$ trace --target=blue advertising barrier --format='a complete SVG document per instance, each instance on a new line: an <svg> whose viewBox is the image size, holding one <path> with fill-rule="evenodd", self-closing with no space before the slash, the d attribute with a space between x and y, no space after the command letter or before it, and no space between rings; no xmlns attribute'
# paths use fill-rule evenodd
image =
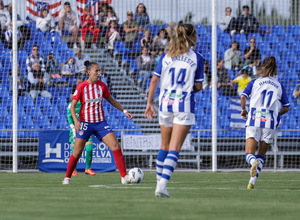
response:
<svg viewBox="0 0 300 220"><path fill-rule="evenodd" d="M71 147L69 143L69 131L47 130L49 131L39 131L39 157L38 166L40 171L49 172L66 172L67 167L70 155L71 155ZM115 171L116 167L113 156L113 154L110 150L104 143L99 141L96 137L93 136L93 158L91 168L96 172L106 172ZM85 158L86 152L84 148L82 155L77 164L77 171L84 171L85 167Z"/></svg>

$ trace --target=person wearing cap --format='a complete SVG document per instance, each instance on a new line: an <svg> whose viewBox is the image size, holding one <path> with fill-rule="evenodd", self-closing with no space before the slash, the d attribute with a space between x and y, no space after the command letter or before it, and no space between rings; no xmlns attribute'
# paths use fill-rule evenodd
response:
<svg viewBox="0 0 300 220"><path fill-rule="evenodd" d="M83 77L83 78L87 77L86 72L86 67L84 63L87 61L91 62L91 58L87 55L82 53L81 49L77 48L75 49L74 50L74 54L76 55L75 60L75 70L76 74L79 74L79 77Z"/></svg>
<svg viewBox="0 0 300 220"><path fill-rule="evenodd" d="M46 69L47 73L49 73L53 79L54 78L60 79L61 77L59 73L58 68L59 64L55 57L54 53L50 52L47 57L46 65Z"/></svg>
<svg viewBox="0 0 300 220"><path fill-rule="evenodd" d="M137 41L138 39L138 35L139 29L138 24L137 22L133 20L133 13L132 11L128 11L127 14L127 22L126 20L123 24L123 28L125 33L125 46L128 48L132 48L133 42Z"/></svg>
<svg viewBox="0 0 300 220"><path fill-rule="evenodd" d="M248 70L247 68L243 68L241 71L241 75L235 78L232 82L234 83L238 83L238 88L237 92L240 97L247 86L250 81L252 80L251 77L248 76Z"/></svg>
<svg viewBox="0 0 300 220"><path fill-rule="evenodd" d="M68 32L73 34L73 46L74 50L76 47L77 49L78 26L77 28L77 16L76 14L71 8L70 2L66 2L65 1L63 10L60 11L59 16L59 34L62 35L62 31L68 31Z"/></svg>
<svg viewBox="0 0 300 220"><path fill-rule="evenodd" d="M10 24L11 20L9 12L5 9L4 10L4 5L3 1L0 1L0 20L1 28L3 33L8 29L10 28Z"/></svg>
<svg viewBox="0 0 300 220"><path fill-rule="evenodd" d="M259 23L255 17L251 14L249 12L249 7L248 5L244 5L243 8L243 14L238 17L236 23L237 27L237 31L241 32L239 33L243 33L247 34L250 33L254 33L258 32Z"/></svg>

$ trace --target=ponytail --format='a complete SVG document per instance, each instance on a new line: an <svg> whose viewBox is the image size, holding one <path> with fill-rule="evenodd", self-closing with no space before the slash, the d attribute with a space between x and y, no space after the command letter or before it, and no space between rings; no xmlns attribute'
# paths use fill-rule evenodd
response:
<svg viewBox="0 0 300 220"><path fill-rule="evenodd" d="M262 77L269 77L277 75L277 69L276 60L274 56L270 56L272 57L268 57L265 59L264 60L261 66L258 71L259 75Z"/></svg>

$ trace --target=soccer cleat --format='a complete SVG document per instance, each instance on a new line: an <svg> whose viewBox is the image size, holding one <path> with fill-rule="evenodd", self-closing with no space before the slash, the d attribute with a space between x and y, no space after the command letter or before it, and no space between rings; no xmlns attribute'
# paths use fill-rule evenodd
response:
<svg viewBox="0 0 300 220"><path fill-rule="evenodd" d="M70 179L72 178L68 178L66 176L62 182L62 185L66 185L70 184Z"/></svg>
<svg viewBox="0 0 300 220"><path fill-rule="evenodd" d="M249 183L247 187L247 189L254 189L254 185L250 183Z"/></svg>
<svg viewBox="0 0 300 220"><path fill-rule="evenodd" d="M257 169L260 163L260 161L256 159L253 163L251 168L250 171L250 175L251 177L255 177L257 173Z"/></svg>
<svg viewBox="0 0 300 220"><path fill-rule="evenodd" d="M155 196L159 198L171 198L171 197L166 189L162 190L157 188L155 192Z"/></svg>
<svg viewBox="0 0 300 220"><path fill-rule="evenodd" d="M75 170L74 172L73 170L72 176L77 176L78 174L79 173Z"/></svg>
<svg viewBox="0 0 300 220"><path fill-rule="evenodd" d="M89 169L85 169L85 174L93 176L97 174L90 168Z"/></svg>
<svg viewBox="0 0 300 220"><path fill-rule="evenodd" d="M125 185L126 184L130 184L131 182L131 180L129 176L127 174L125 177L121 177L121 183Z"/></svg>

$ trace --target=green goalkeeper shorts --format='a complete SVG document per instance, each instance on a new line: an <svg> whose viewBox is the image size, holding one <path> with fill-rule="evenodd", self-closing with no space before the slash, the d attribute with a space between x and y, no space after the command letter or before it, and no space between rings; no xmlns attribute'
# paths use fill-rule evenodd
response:
<svg viewBox="0 0 300 220"><path fill-rule="evenodd" d="M73 136L73 132L71 128L70 127L69 139L69 143L74 144L75 144L75 140ZM88 141L86 142L92 142L92 135L91 135Z"/></svg>

